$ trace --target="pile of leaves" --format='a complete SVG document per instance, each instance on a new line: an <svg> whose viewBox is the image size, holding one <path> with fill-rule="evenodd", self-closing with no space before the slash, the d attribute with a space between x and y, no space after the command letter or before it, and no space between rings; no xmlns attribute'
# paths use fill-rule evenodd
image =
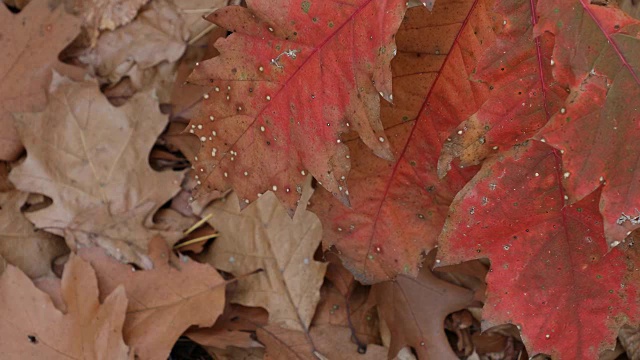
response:
<svg viewBox="0 0 640 360"><path fill-rule="evenodd" d="M151 359L530 359L640 359L640 257L636 243L640 237L640 7L631 0L485 0L427 1L209 0L6 0L0 6L0 307L0 348L6 358Z"/></svg>

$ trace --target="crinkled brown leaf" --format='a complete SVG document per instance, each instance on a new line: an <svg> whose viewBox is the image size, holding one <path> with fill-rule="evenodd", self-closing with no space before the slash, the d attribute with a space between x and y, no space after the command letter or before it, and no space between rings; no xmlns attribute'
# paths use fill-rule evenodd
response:
<svg viewBox="0 0 640 360"><path fill-rule="evenodd" d="M442 360L457 359L450 347L443 329L444 321L448 314L466 307L471 301L473 297L473 292L438 279L430 270L434 260L433 252L424 263L417 279L404 275L400 275L394 280L373 285L373 291L376 297L381 318L385 320L391 331L390 355L395 356L401 348L408 345L412 346L416 351L420 359L437 359Z"/></svg>
<svg viewBox="0 0 640 360"><path fill-rule="evenodd" d="M313 347L307 336L302 332L284 329L276 326L270 326L258 329L258 339L265 344L266 349L265 360L284 360L295 359L306 360L347 359L378 360L387 359L388 348L377 345L369 345L363 355L358 352L358 346L350 340L351 334L348 328L337 326L325 325L311 327L309 336L313 343Z"/></svg>
<svg viewBox="0 0 640 360"><path fill-rule="evenodd" d="M69 251L63 239L46 232L36 230L20 210L30 194L18 191L9 192L0 192L0 255L6 260L17 267L32 279L42 276L53 275L51 264L53 259Z"/></svg>
<svg viewBox="0 0 640 360"><path fill-rule="evenodd" d="M123 340L122 330L127 304L127 299L123 288L119 287L107 296L104 293L102 305L98 300L98 288L95 274L90 265L73 254L65 267L62 283L62 297L66 305L66 313L57 310L48 295L38 290L24 273L14 266L8 266L0 279L0 334L0 346L3 359L105 359L127 359L129 351Z"/></svg>
<svg viewBox="0 0 640 360"><path fill-rule="evenodd" d="M14 16L4 5L0 7L0 74L0 160L15 160L23 149L13 124L12 112L41 111L46 102L46 88L51 78L51 69L65 67L58 61L57 54L79 34L80 21L65 13L62 7L52 8L47 0L35 0L20 13Z"/></svg>
<svg viewBox="0 0 640 360"><path fill-rule="evenodd" d="M108 256L101 249L93 248L80 250L79 254L93 265L96 270L101 295L106 294L122 284L130 300L123 332L126 341L141 359L166 359L172 347L181 334L191 325L212 326L217 318L223 312L225 301L225 282L214 268L206 264L200 264L187 257L178 258L170 252L164 240L156 236L149 244L151 258L154 266L153 270L136 271L129 265L118 263Z"/></svg>
<svg viewBox="0 0 640 360"><path fill-rule="evenodd" d="M213 28L217 26L205 20L204 17L218 9L225 7L228 4L229 0L174 0L174 1L190 32L190 43L195 41Z"/></svg>
<svg viewBox="0 0 640 360"><path fill-rule="evenodd" d="M270 312L270 324L278 324L290 329L307 330L310 324L320 297L319 289L322 284L326 268L326 264L315 261L313 256L320 243L322 230L318 218L313 214L303 209L299 209L294 218L290 218L287 211L272 192L268 192L241 212L237 196L233 193L223 201L219 201L204 210L204 214L213 214L208 223L220 232L221 237L216 240L205 260L217 268L238 276L260 269L265 271L239 280L237 290L231 299L232 302L248 306L262 306Z"/></svg>
<svg viewBox="0 0 640 360"><path fill-rule="evenodd" d="M76 14L83 19L83 27L87 32L91 45L94 45L101 31L106 30L113 30L120 26L127 24L135 18L139 9L150 0L64 0L67 8L71 13Z"/></svg>
<svg viewBox="0 0 640 360"><path fill-rule="evenodd" d="M159 112L157 103L150 94L138 94L122 107L114 108L100 92L96 84L90 82L78 83L62 81L52 94L45 112L17 116L16 123L21 139L28 151L27 160L11 172L10 179L20 190L43 193L53 199L53 205L26 215L38 227L65 237L70 247L74 248L78 245L100 245L116 258L148 268L151 264L146 255L147 242L154 234L161 233L170 242L175 242L182 236L181 232L155 230L152 218L157 209L179 191L182 173L174 172L157 173L150 168L147 159L148 153L156 138L166 125L166 117Z"/></svg>
<svg viewBox="0 0 640 360"><path fill-rule="evenodd" d="M188 337L202 346L223 349L229 347L247 348L262 347L262 345L253 339L253 335L259 326L265 326L268 321L268 314L264 309L255 307L251 308L235 304L228 304L223 313L211 328L189 329L184 335Z"/></svg>
<svg viewBox="0 0 640 360"><path fill-rule="evenodd" d="M141 12L135 20L129 24L113 31L104 32L98 40L96 46L85 54L79 57L80 61L88 65L96 75L109 83L115 83L127 75L138 89L143 89L145 70L150 69L164 61L171 62L177 61L183 54L189 34L175 6L167 0L155 0L150 3L148 8Z"/></svg>

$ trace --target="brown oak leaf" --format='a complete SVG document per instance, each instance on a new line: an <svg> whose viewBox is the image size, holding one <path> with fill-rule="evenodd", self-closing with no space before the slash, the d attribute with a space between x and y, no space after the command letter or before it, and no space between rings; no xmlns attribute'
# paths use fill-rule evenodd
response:
<svg viewBox="0 0 640 360"><path fill-rule="evenodd" d="M386 323L391 331L390 355L394 356L404 347L408 345L414 347L420 359L458 359L448 343L443 327L446 316L450 313L464 308L472 302L473 292L441 280L436 277L431 271L435 258L433 251L425 262L417 278L401 275L394 280L380 283L373 286L373 293L377 300L380 316Z"/></svg>
<svg viewBox="0 0 640 360"><path fill-rule="evenodd" d="M114 108L100 92L96 84L89 82L76 83L61 78L52 93L46 111L40 113L22 114L16 117L17 128L28 153L26 160L10 172L10 180L23 191L44 193L54 201L48 208L26 214L37 227L65 237L69 246L74 249L79 245L97 245L104 248L113 256L122 261L133 262L144 268L149 268L151 264L146 254L148 240L155 234L161 234L170 242L176 242L182 235L181 231L157 229L151 218L158 208L179 191L182 172L154 172L148 164L147 156L156 138L166 125L167 118L159 112L157 103L149 93L136 94L125 106Z"/></svg>
<svg viewBox="0 0 640 360"><path fill-rule="evenodd" d="M94 248L86 248L79 251L80 256L90 262L96 271L101 294L106 294L123 284L127 296L130 300L123 332L126 341L141 359L166 359L178 338L189 326L194 325L205 327L212 326L224 309L225 301L225 282L214 268L206 264L201 264L182 256L178 258L168 249L165 241L156 236L149 244L150 255L154 266L153 270L137 271L129 265L116 262L100 249Z"/></svg>
<svg viewBox="0 0 640 360"><path fill-rule="evenodd" d="M272 192L267 192L241 212L237 196L233 193L223 201L218 201L204 210L204 214L213 214L208 223L221 233L204 259L219 269L237 275L247 274L259 268L265 271L239 280L237 290L231 299L232 302L248 306L261 306L269 311L270 323L297 330L307 330L310 324L320 297L319 289L322 284L327 264L314 261L313 256L320 243L322 232L321 225L317 217L310 212L299 208L294 218L290 218L287 211Z"/></svg>
<svg viewBox="0 0 640 360"><path fill-rule="evenodd" d="M15 16L4 6L0 6L0 85L0 160L14 161L19 156L23 149L13 124L12 112L41 111L46 103L46 89L51 79L51 69L55 68L61 71L69 67L59 62L57 56L75 37L79 33L80 21L65 12L62 7L52 8L47 0L36 0Z"/></svg>
<svg viewBox="0 0 640 360"><path fill-rule="evenodd" d="M115 30L102 33L98 39L95 47L78 57L81 62L90 66L92 72L104 82L114 84L121 80L125 76L130 78L134 89L143 89L144 85L154 79L147 72L154 72L153 68L163 62L173 63L181 57L186 48L189 34L182 18L178 13L175 5L166 0L157 0L150 3L148 8L142 11L133 22Z"/></svg>
<svg viewBox="0 0 640 360"><path fill-rule="evenodd" d="M98 300L98 287L94 271L89 264L73 254L65 267L62 280L61 293L66 306L66 312L58 311L47 294L37 289L27 276L16 267L9 265L0 278L0 325L2 357L8 359L90 359L102 360L134 358L123 340L122 331L127 303L127 298L122 287L115 288L107 297L104 293L102 305Z"/></svg>
<svg viewBox="0 0 640 360"><path fill-rule="evenodd" d="M388 349L379 345L369 345L364 354L358 353L358 346L350 341L351 334L349 329L341 326L324 325L312 327L308 337L303 333L298 331L283 329L277 326L270 326L258 329L258 339L265 344L266 349L265 360L287 360L291 359L310 360L347 359L378 360L387 358ZM314 344L309 343L309 337Z"/></svg>
<svg viewBox="0 0 640 360"><path fill-rule="evenodd" d="M43 276L52 275L51 264L53 259L69 251L63 239L47 232L36 230L33 225L21 212L21 208L25 203L30 194L15 190L7 192L0 192L0 255L6 260L17 267L32 279Z"/></svg>

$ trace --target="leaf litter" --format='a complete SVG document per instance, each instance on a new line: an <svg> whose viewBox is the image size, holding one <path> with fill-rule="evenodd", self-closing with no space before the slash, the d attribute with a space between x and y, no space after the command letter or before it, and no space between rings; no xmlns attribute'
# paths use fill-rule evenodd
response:
<svg viewBox="0 0 640 360"><path fill-rule="evenodd" d="M639 7L632 1L541 0L415 1L235 1L205 0L6 1L0 8L0 41L8 51L0 55L0 227L0 300L4 302L0 350L15 358L186 359L196 355L218 359L432 359L543 359L623 359L637 354L637 198L633 165L636 109L634 102Z"/></svg>

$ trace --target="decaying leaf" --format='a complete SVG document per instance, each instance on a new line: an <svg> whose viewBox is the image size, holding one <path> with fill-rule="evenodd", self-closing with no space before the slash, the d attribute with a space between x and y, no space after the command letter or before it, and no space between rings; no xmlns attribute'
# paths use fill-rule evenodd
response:
<svg viewBox="0 0 640 360"><path fill-rule="evenodd" d="M530 354L543 353L551 355L555 359L597 359L601 351L613 348L618 329L627 322L634 324L639 320L637 285L640 272L638 255L632 243L611 250L605 241L602 217L598 211L599 190L577 203L568 205L563 187L560 152L541 142L531 141L506 152L500 157L486 161L480 171L455 198L441 238L438 254L443 264L460 262L478 257L488 257L491 261L491 272L487 275L488 291L483 313L484 327L507 323L518 325ZM542 194L532 198L530 194Z"/></svg>
<svg viewBox="0 0 640 360"><path fill-rule="evenodd" d="M27 214L28 218L39 228L65 237L69 246L74 249L79 245L97 245L104 248L117 259L135 263L144 268L152 266L146 255L147 242L153 234L160 233L170 242L175 242L182 236L181 231L161 231L153 229L152 217L158 208L179 191L182 173L176 172L157 173L148 166L147 155L156 138L165 126L168 119L159 112L157 102L147 93L135 95L125 106L114 108L100 92L96 84L90 82L76 83L62 79L53 91L46 112L17 115L16 123L21 139L28 151L27 159L10 173L10 179L20 190L43 193L53 199L53 204L45 209Z"/></svg>
<svg viewBox="0 0 640 360"><path fill-rule="evenodd" d="M64 0L65 5L70 12L79 16L83 21L83 27L87 32L90 44L92 46L102 30L113 30L132 21L138 13L138 10L150 0Z"/></svg>
<svg viewBox="0 0 640 360"><path fill-rule="evenodd" d="M14 161L23 149L13 123L11 112L24 112L41 111L46 103L46 90L51 79L51 73L54 68L60 70L65 67L58 59L58 54L79 33L80 21L65 12L63 7L51 7L48 0L36 0L15 16L4 5L0 6L0 69L0 160Z"/></svg>
<svg viewBox="0 0 640 360"><path fill-rule="evenodd" d="M310 360L347 359L354 358L366 360L374 360L387 359L387 349L379 345L369 345L365 350L364 354L358 352L358 346L350 341L351 334L349 329L344 327L328 325L318 326L312 326L308 336L302 332L280 328L274 325L258 329L258 339L264 343L266 348L265 359L272 360L287 360L291 359Z"/></svg>
<svg viewBox="0 0 640 360"><path fill-rule="evenodd" d="M200 264L187 257L177 258L167 247L166 242L157 236L149 243L149 254L154 266L152 270L136 271L131 266L115 261L98 248L86 248L79 251L80 256L90 262L96 271L101 297L122 285L128 298L130 299L123 331L125 341L141 359L166 359L172 347L181 334L191 325L207 327L212 326L217 318L223 312L225 301L225 282L214 268L206 264Z"/></svg>
<svg viewBox="0 0 640 360"><path fill-rule="evenodd" d="M179 10L179 12L183 18L190 34L189 41L190 44L195 42L200 38L213 29L215 25L205 20L204 17L217 10L224 7L228 4L229 0L179 0L174 2Z"/></svg>
<svg viewBox="0 0 640 360"><path fill-rule="evenodd" d="M267 192L257 201L241 212L236 194L231 194L223 201L216 202L204 210L204 214L212 214L209 224L219 231L221 235L214 243L205 259L217 268L238 276L260 269L265 271L239 280L237 289L231 298L232 302L248 306L260 306L268 310L270 323L297 330L308 330L320 296L319 292L327 265L316 261L312 258L321 241L321 225L316 216L302 207L292 220L273 192Z"/></svg>
<svg viewBox="0 0 640 360"><path fill-rule="evenodd" d="M235 304L228 304L223 313L218 319L213 327L209 328L189 329L184 335L201 345L210 348L224 349L229 347L248 348L262 347L262 345L254 339L254 334L258 327L266 326L268 321L268 314L263 308L250 308Z"/></svg>
<svg viewBox="0 0 640 360"><path fill-rule="evenodd" d="M392 334L389 355L394 357L404 346L410 346L415 349L420 359L458 359L448 343L444 330L444 321L448 314L464 308L470 304L473 297L473 292L441 280L430 271L435 259L432 252L425 262L417 278L400 275L394 280L380 283L373 286L373 292L378 304L380 316L390 328Z"/></svg>
<svg viewBox="0 0 640 360"><path fill-rule="evenodd" d="M149 7L140 12L135 21L113 31L104 32L99 38L95 47L79 57L80 61L90 66L94 74L112 84L116 83L125 76L129 77L136 89L142 89L145 82L145 77L150 78L150 74L145 74L145 70L150 69L164 61L172 63L178 60L184 52L189 34L175 6L167 0L155 0L150 2Z"/></svg>
<svg viewBox="0 0 640 360"><path fill-rule="evenodd" d="M380 96L392 102L390 60L396 53L394 34L405 12L405 0L378 1L374 0L324 1L295 0L291 1L248 1L248 8L231 6L218 10L206 18L235 33L216 42L216 47L222 55L199 64L188 81L208 87L199 117L191 121L190 131L201 139L202 145L194 166L201 174L203 191L225 190L232 186L245 206L244 200L254 201L258 194L272 189L290 211L294 210L300 194L294 190L310 172L324 187L345 204L349 202L346 181L350 166L348 148L342 143L341 134L352 130L357 132L367 146L379 156L389 160L393 158L380 119Z"/></svg>
<svg viewBox="0 0 640 360"><path fill-rule="evenodd" d="M36 230L22 213L21 209L30 194L19 191L11 191L9 192L0 192L0 255L10 263L18 268L32 279L53 274L51 267L53 259L69 251L63 239L59 237L43 231Z"/></svg>
<svg viewBox="0 0 640 360"><path fill-rule="evenodd" d="M0 315L3 319L0 323L0 345L3 357L14 359L104 359L133 359L133 355L123 341L122 331L127 303L127 298L122 287L115 288L111 294L104 294L102 305L98 300L98 288L95 274L90 265L73 254L65 267L62 282L62 297L66 306L65 314L56 309L48 295L38 290L24 273L10 264L0 278Z"/></svg>

